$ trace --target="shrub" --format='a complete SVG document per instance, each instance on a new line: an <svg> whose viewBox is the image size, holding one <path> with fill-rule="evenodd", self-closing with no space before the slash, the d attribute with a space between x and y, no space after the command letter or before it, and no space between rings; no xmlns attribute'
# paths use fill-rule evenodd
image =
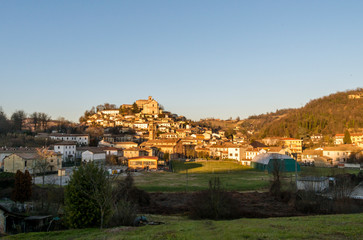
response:
<svg viewBox="0 0 363 240"><path fill-rule="evenodd" d="M109 225L108 226L112 227L121 225L126 226L130 226L134 225L134 221L136 217L137 207L140 206L145 206L150 204L150 197L148 193L135 187L133 178L129 173L123 181L119 181L116 187L113 192L115 199L113 207L114 211Z"/></svg>
<svg viewBox="0 0 363 240"><path fill-rule="evenodd" d="M14 173L6 172L0 172L0 189L11 188L15 187L14 186L15 179L15 175Z"/></svg>
<svg viewBox="0 0 363 240"><path fill-rule="evenodd" d="M133 178L129 173L126 178L122 181L119 181L119 182L114 192L115 192L114 195L116 195L116 199L124 199L124 200L132 202L140 206L146 206L150 204L150 197L148 193L142 190L141 190L134 186L134 182Z"/></svg>
<svg viewBox="0 0 363 240"><path fill-rule="evenodd" d="M114 211L109 223L108 227L123 226L132 226L136 217L136 214L137 208L135 204L129 201L122 199L114 206Z"/></svg>
<svg viewBox="0 0 363 240"><path fill-rule="evenodd" d="M196 194L190 203L190 217L196 219L212 219L216 220L225 219L231 219L239 217L239 207L237 201L227 192L222 189L220 181L218 177L217 177L209 180L209 189Z"/></svg>

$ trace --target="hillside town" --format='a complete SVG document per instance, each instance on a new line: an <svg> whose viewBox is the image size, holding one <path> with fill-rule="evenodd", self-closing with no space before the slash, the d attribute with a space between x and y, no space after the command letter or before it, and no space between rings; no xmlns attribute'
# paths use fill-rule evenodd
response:
<svg viewBox="0 0 363 240"><path fill-rule="evenodd" d="M48 170L52 172L57 171L63 167L82 162L95 162L114 165L127 163L129 159L133 159L133 164L128 164L129 168L146 168L145 163L151 159L156 163L149 167L156 169L168 169L168 161L176 159L205 159L222 160L231 159L245 166L252 166L251 162L257 155L267 153L276 153L289 156L303 165L316 165L328 167L341 166L349 162L354 162L353 155L356 159L362 154L363 146L363 133L338 133L330 139L322 135L313 135L306 139L297 139L285 137L268 137L258 140L252 140L245 134L238 131L238 126L233 129L233 133L227 137L225 129L218 130L200 126L195 122L164 110L162 106L149 95L148 99L137 100L132 104L123 104L117 109L100 109L86 118L82 124L88 127L98 127L104 129L104 133L96 139L97 145L90 146L90 135L85 133L79 134L71 134L55 132L51 133L45 133L39 132L35 137L45 139L52 144L46 149L53 154L49 159L50 163ZM0 150L0 167L6 172L12 172L28 170L33 172L31 161L37 158L36 148L18 147L9 147L3 146ZM308 149L309 145L316 146ZM135 159L141 160L135 163Z"/></svg>
<svg viewBox="0 0 363 240"><path fill-rule="evenodd" d="M24 118L17 131L34 134L28 140L18 133L8 134L5 139L11 137L8 143L16 146L0 146L0 171L4 174L10 174L14 177L20 174L29 174L34 188L41 186L48 195L50 190L44 185L67 187L80 169L95 166L105 170L108 176L137 176L144 177L151 173L162 177L165 172L172 174L180 172L178 165L196 164L202 166L219 166L208 170L214 173L225 164L229 165L227 174L231 174L229 169L239 167L238 171L253 170L253 175L272 174L276 180L276 168L288 175L291 182L293 175L296 180L295 187L296 191L314 191L329 198L336 191L334 186L340 182L334 177L298 175L304 166L304 172L316 171L313 169L325 169L333 172L337 169L357 171L362 170L363 156L363 131L357 128L351 129L347 128L345 132L332 135L316 134L299 138L272 136L259 138L251 132L242 130L241 120L204 119L198 122L165 110L163 106L151 96L146 99L137 100L132 104L123 104L118 107L112 104L104 104L85 112L78 125L64 120L55 120L47 119L39 122L39 118ZM43 230L52 225L51 216L56 215L63 216L60 209L51 209L51 215L19 215L17 211L24 211L12 201L0 200L0 234L14 233ZM357 199L363 198L362 188L358 184L354 189L341 196ZM278 201L268 206L272 207L280 201L280 190L274 190L271 184L269 191ZM10 226L10 221L13 226L29 225L21 231ZM282 215L296 214L296 209L290 209ZM33 146L24 145L14 140L22 136L22 141ZM262 195L255 196L260 201L268 196ZM275 210L269 210L268 216L273 216ZM34 229L31 224L35 224L39 227ZM283 164L281 168L273 164ZM12 211L9 206L19 210ZM42 213L44 209L33 213ZM355 96L348 99L356 99L359 97ZM243 184L250 184L251 179ZM182 204L189 205L188 201ZM4 193L7 197L10 193ZM359 175L356 179L363 177Z"/></svg>

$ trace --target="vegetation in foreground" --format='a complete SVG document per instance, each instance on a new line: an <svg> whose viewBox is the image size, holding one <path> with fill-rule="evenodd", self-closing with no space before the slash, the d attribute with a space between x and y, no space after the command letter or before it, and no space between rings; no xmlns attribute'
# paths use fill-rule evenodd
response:
<svg viewBox="0 0 363 240"><path fill-rule="evenodd" d="M165 224L154 226L150 225L142 227L121 227L106 229L91 229L71 230L59 232L49 232L22 234L7 237L6 239L110 239L186 239L190 240L195 239L210 239L310 239L360 239L363 234L363 214L351 214L347 215L334 215L280 218L258 219L242 219L223 221L199 220L201 221L190 220L185 217L173 216L160 216L152 215L146 217L151 221L163 221Z"/></svg>

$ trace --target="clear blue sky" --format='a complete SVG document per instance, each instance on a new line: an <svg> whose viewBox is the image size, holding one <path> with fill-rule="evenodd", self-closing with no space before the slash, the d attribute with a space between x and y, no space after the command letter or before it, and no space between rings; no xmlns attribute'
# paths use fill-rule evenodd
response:
<svg viewBox="0 0 363 240"><path fill-rule="evenodd" d="M152 96L168 110L195 120L207 117L226 118L239 116L243 118L253 115L290 107L301 107L312 99L340 91L363 86L363 1L276 1L213 1L209 0L175 1L134 1L30 1L2 0L0 5L0 104L9 117L15 110L23 110L29 114L35 111L49 113L54 119L61 116L76 122L86 109L107 102L119 105Z"/></svg>

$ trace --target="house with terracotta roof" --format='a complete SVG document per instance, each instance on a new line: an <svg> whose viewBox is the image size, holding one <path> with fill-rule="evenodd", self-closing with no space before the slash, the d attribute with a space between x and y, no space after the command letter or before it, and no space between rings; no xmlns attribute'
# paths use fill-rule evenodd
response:
<svg viewBox="0 0 363 240"><path fill-rule="evenodd" d="M114 147L119 148L126 149L134 147L137 147L138 145L137 143L129 141L130 142L114 142L113 145Z"/></svg>
<svg viewBox="0 0 363 240"><path fill-rule="evenodd" d="M180 138L176 138L178 139L159 139L149 140L145 142L144 142L139 146L144 147L155 147L158 149L160 154L164 154L166 153L170 154L171 159L178 158L183 155L184 151L182 142Z"/></svg>
<svg viewBox="0 0 363 240"><path fill-rule="evenodd" d="M359 153L363 151L363 149L354 145L350 144L345 144L341 145L333 147L324 147L323 150L323 155L324 157L328 157L331 161L332 165L337 165L341 162L346 162L351 154L354 153Z"/></svg>
<svg viewBox="0 0 363 240"><path fill-rule="evenodd" d="M307 163L314 163L316 159L323 156L323 150L318 150L310 149L306 149L308 150L304 150L302 154L302 162Z"/></svg>
<svg viewBox="0 0 363 240"><path fill-rule="evenodd" d="M132 148L129 148L124 150L124 157L127 158L131 158L144 156L148 156L149 154L149 152L143 149L136 147Z"/></svg>
<svg viewBox="0 0 363 240"><path fill-rule="evenodd" d="M224 145L214 144L209 147L210 151L210 156L214 158L222 159L223 152L227 154L227 158L228 156L228 148Z"/></svg>

